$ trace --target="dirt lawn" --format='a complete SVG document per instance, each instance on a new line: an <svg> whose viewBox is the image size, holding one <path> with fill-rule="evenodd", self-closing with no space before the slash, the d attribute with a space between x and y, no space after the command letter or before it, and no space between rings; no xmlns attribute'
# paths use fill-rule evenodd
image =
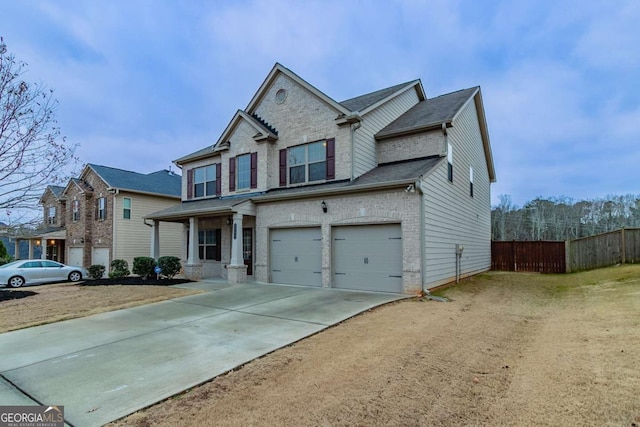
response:
<svg viewBox="0 0 640 427"><path fill-rule="evenodd" d="M32 326L96 314L104 312L165 300L200 292L161 286L81 286L69 283L23 287L19 291L32 291L38 294L20 299L0 301L0 333ZM0 292L14 292L10 290L0 289Z"/></svg>
<svg viewBox="0 0 640 427"><path fill-rule="evenodd" d="M414 300L403 301L372 310L289 347L277 351L189 391L112 424L118 426L228 425L233 426L504 426L629 426L640 425L640 266L625 266L569 275L489 273L466 281L442 293L453 300L448 303Z"/></svg>

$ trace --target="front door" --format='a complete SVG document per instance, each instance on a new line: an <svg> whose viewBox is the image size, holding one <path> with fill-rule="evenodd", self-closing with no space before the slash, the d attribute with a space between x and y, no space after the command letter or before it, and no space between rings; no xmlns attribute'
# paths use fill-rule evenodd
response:
<svg viewBox="0 0 640 427"><path fill-rule="evenodd" d="M247 275L253 275L253 233L252 228L243 228L242 240L243 250L243 255L244 263L247 267Z"/></svg>

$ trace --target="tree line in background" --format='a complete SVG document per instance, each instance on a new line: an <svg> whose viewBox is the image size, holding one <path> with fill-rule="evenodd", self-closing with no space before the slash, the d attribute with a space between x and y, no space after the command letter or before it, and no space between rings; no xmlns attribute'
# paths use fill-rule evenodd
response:
<svg viewBox="0 0 640 427"><path fill-rule="evenodd" d="M611 195L604 198L577 201L569 197L537 198L528 202L523 207L517 207L508 195L499 195L499 203L492 207L491 215L492 227L492 240L500 241L521 240L570 240L624 228L640 227L640 195L629 194L625 195Z"/></svg>

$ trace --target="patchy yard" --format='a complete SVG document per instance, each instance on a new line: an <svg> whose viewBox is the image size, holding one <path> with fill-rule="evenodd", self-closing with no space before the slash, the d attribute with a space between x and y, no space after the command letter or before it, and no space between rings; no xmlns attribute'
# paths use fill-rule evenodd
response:
<svg viewBox="0 0 640 427"><path fill-rule="evenodd" d="M169 299L198 292L161 286L84 286L70 283L36 286L30 286L19 291L0 288L0 292L33 292L37 294L25 298L0 301L0 333L23 328L105 312Z"/></svg>
<svg viewBox="0 0 640 427"><path fill-rule="evenodd" d="M366 425L382 426L537 425L640 426L640 266L625 266L569 275L490 273L466 281L442 293L454 301L447 303L412 300L391 304L356 317L287 348L275 352L201 386L117 422L116 426L231 425L320 425L325 426Z"/></svg>

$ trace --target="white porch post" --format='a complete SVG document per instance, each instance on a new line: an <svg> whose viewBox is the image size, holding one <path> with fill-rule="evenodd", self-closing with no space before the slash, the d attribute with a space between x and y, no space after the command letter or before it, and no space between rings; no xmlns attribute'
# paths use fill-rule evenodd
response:
<svg viewBox="0 0 640 427"><path fill-rule="evenodd" d="M159 221L154 220L151 229L151 236L150 253L150 257L156 260L159 258Z"/></svg>
<svg viewBox="0 0 640 427"><path fill-rule="evenodd" d="M245 283L247 279L247 267L244 263L243 252L243 214L238 213L234 213L233 218L233 224L231 232L231 260L229 265L227 266L228 278L229 283L234 284L241 283Z"/></svg>
<svg viewBox="0 0 640 427"><path fill-rule="evenodd" d="M16 260L20 259L20 240L17 238L16 237L14 244L14 257ZM31 244L30 247L31 249Z"/></svg>
<svg viewBox="0 0 640 427"><path fill-rule="evenodd" d="M28 241L29 244L28 259L34 259L34 240L30 239Z"/></svg>
<svg viewBox="0 0 640 427"><path fill-rule="evenodd" d="M194 217L189 217L189 244L188 253L187 264L192 265L199 263L198 238L198 219Z"/></svg>
<svg viewBox="0 0 640 427"><path fill-rule="evenodd" d="M46 260L47 258L47 243L48 243L47 239L43 239L45 238L41 239L41 246L42 250L41 257L42 260Z"/></svg>
<svg viewBox="0 0 640 427"><path fill-rule="evenodd" d="M198 280L202 279L203 272L202 271L202 264L199 256L198 235L198 217L190 217L188 227L188 236L184 235L188 238L188 245L187 249L188 253L187 257L187 261L184 266L184 274L187 279ZM185 223L185 229L187 226Z"/></svg>
<svg viewBox="0 0 640 427"><path fill-rule="evenodd" d="M182 237L181 258L184 262L188 261L187 260L188 254L188 250L189 232L189 225L187 222L183 222Z"/></svg>
<svg viewBox="0 0 640 427"><path fill-rule="evenodd" d="M242 248L242 237L243 215L237 213L233 215L233 221L231 241L231 258L230 265L235 266L240 266L244 265L244 262Z"/></svg>

